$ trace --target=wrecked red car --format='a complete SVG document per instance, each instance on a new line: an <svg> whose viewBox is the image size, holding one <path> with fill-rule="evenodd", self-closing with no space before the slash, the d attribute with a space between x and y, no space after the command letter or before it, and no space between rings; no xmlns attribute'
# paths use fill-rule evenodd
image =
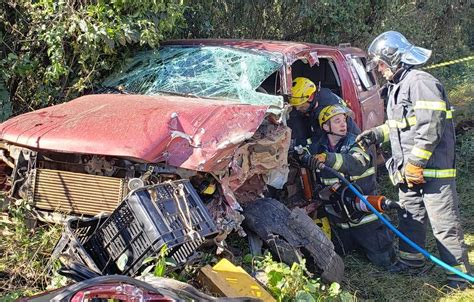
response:
<svg viewBox="0 0 474 302"><path fill-rule="evenodd" d="M77 215L95 215L101 212L112 212L131 190L169 180L188 179L206 205L220 232L219 243L233 230L244 236L242 207L264 197L268 187L288 191L286 195L300 194L297 177L290 173L291 168L288 159L291 131L286 125L288 109L287 101L293 77L304 76L344 98L353 111L356 122L362 130L383 123L383 104L377 93L378 87L373 74L365 71L366 57L361 50L350 47L333 47L304 43L236 40L184 40L164 43L159 49L139 53L122 66L91 94L60 104L14 117L0 125L0 179L6 202L17 199L27 200L37 217L47 219L58 213ZM264 211L279 211L280 225L271 230L273 236L281 236L281 244L275 244L276 251L287 242L298 255L313 256L318 271L326 272L327 279L339 280L342 272L327 273L333 265L343 266L338 256L329 250L324 261L316 261L322 248L308 249L304 237L318 227L312 223L308 234L299 230L308 226L287 226L290 219L300 224L302 213L288 210L271 201L262 204ZM327 246L333 246L328 239L317 237ZM269 238L258 234L268 244Z"/></svg>

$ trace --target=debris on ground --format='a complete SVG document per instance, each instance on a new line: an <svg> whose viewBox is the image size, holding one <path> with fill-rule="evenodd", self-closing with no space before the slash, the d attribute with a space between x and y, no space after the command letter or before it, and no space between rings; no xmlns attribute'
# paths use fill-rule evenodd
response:
<svg viewBox="0 0 474 302"><path fill-rule="evenodd" d="M203 287L209 289L214 294L226 297L237 297L241 296L258 298L264 301L276 301L265 289L240 266L236 266L227 259L223 258L217 264L212 267L209 265L202 267L196 279L201 283Z"/></svg>

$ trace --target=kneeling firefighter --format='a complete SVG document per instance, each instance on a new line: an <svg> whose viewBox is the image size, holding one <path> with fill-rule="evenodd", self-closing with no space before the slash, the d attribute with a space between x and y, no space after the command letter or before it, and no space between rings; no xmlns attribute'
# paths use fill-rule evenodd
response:
<svg viewBox="0 0 474 302"><path fill-rule="evenodd" d="M333 233L332 239L338 253L343 255L353 250L360 251L375 265L385 268L391 266L395 256L392 232L373 214L348 190L340 183L338 178L324 171L319 171L318 168L321 163L334 169L342 174L361 189L362 194L369 195L374 205L378 205L378 209L383 212L389 203L381 196L377 197L374 195L376 190L376 177L374 163L374 157L360 148L355 143L355 135L347 132L347 119L349 111L346 106L332 105L323 108L320 113L318 119L319 124L324 133L320 138L301 150L303 154L300 156L302 164L315 172L316 177L314 186L320 198L323 202L322 211L318 209L318 218L322 214L328 218L332 227Z"/></svg>

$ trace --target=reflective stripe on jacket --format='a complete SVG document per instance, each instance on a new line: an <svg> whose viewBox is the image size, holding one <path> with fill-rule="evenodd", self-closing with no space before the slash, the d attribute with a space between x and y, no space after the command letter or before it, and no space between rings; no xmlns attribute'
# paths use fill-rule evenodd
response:
<svg viewBox="0 0 474 302"><path fill-rule="evenodd" d="M327 156L325 164L339 172L350 181L356 183L362 190L364 194L373 194L376 189L376 177L373 156L372 156L363 150L356 144L354 144L356 136L350 133L343 138L338 143L333 151L329 150L329 143L327 134L324 134L317 142L313 142L308 148L309 152L314 155L315 154L325 152ZM322 184L328 186L340 181L333 175L325 171L320 171L319 176Z"/></svg>
<svg viewBox="0 0 474 302"><path fill-rule="evenodd" d="M423 71L411 69L398 71L389 88L389 97L387 107L387 119L386 123L376 128L376 137L378 142L391 141L392 157L386 162L393 184L403 183L405 165L409 162L417 166L424 167L424 178L452 178L456 176L455 165L455 133L451 107L443 86L436 78Z"/></svg>

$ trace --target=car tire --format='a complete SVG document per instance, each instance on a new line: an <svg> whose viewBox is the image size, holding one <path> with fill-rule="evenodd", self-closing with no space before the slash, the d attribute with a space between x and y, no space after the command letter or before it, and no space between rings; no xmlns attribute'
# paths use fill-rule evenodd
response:
<svg viewBox="0 0 474 302"><path fill-rule="evenodd" d="M328 282L341 282L344 271L344 264L340 256L336 254L333 243L306 213L303 209L297 208L290 210L283 204L277 200L269 198L263 198L250 203L245 207L243 213L245 217L243 224L244 228L256 234L262 239L264 243L271 251L274 258L289 265L294 262L298 262L302 258L306 258L306 267L311 272L320 275L322 279Z"/></svg>

